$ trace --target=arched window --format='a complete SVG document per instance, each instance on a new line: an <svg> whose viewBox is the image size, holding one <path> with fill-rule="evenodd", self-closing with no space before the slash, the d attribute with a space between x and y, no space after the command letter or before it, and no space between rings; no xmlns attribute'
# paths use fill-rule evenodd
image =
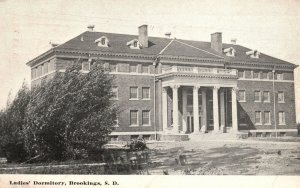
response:
<svg viewBox="0 0 300 188"><path fill-rule="evenodd" d="M137 47L137 41L134 41L133 46L136 47Z"/></svg>
<svg viewBox="0 0 300 188"><path fill-rule="evenodd" d="M102 38L101 41L101 43L102 45L106 45L106 38Z"/></svg>

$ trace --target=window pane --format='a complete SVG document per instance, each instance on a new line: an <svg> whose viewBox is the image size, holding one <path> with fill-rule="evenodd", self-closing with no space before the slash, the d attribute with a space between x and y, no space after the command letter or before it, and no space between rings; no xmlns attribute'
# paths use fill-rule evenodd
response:
<svg viewBox="0 0 300 188"><path fill-rule="evenodd" d="M255 71L253 73L253 78L259 78L260 73Z"/></svg>
<svg viewBox="0 0 300 188"><path fill-rule="evenodd" d="M285 113L283 112L279 112L279 124L285 124Z"/></svg>
<svg viewBox="0 0 300 188"><path fill-rule="evenodd" d="M144 65L142 67L142 73L149 73L149 67Z"/></svg>
<svg viewBox="0 0 300 188"><path fill-rule="evenodd" d="M142 88L142 98L145 99L149 99L150 97L150 88Z"/></svg>
<svg viewBox="0 0 300 188"><path fill-rule="evenodd" d="M260 91L255 91L255 101L260 101Z"/></svg>
<svg viewBox="0 0 300 188"><path fill-rule="evenodd" d="M284 92L278 92L278 102L284 102Z"/></svg>
<svg viewBox="0 0 300 188"><path fill-rule="evenodd" d="M277 80L283 80L283 74L281 73L277 73Z"/></svg>
<svg viewBox="0 0 300 188"><path fill-rule="evenodd" d="M130 72L137 72L137 66L135 65L130 65Z"/></svg>
<svg viewBox="0 0 300 188"><path fill-rule="evenodd" d="M142 111L142 124L145 125L149 125L150 123L149 124L150 120L150 112L148 111Z"/></svg>
<svg viewBox="0 0 300 188"><path fill-rule="evenodd" d="M116 72L117 70L116 71L117 67L116 64L110 64L109 67L111 72Z"/></svg>
<svg viewBox="0 0 300 188"><path fill-rule="evenodd" d="M268 79L268 72L263 72L262 75L263 80L264 79Z"/></svg>
<svg viewBox="0 0 300 188"><path fill-rule="evenodd" d="M268 96L270 96L268 91L264 91L264 95L263 93L264 97L264 100L265 102L269 102L270 101L270 97Z"/></svg>
<svg viewBox="0 0 300 188"><path fill-rule="evenodd" d="M238 74L239 78L243 78L244 76L244 71L240 70L239 69Z"/></svg>
<svg viewBox="0 0 300 188"><path fill-rule="evenodd" d="M113 87L112 90L112 99L118 99L118 87Z"/></svg>
<svg viewBox="0 0 300 188"><path fill-rule="evenodd" d="M255 114L255 123L261 123L261 112L260 111L256 111Z"/></svg>
<svg viewBox="0 0 300 188"><path fill-rule="evenodd" d="M138 94L137 91L138 93L138 88L136 87L130 87L130 98L133 99L137 99L138 98Z"/></svg>
<svg viewBox="0 0 300 188"><path fill-rule="evenodd" d="M241 90L239 92L239 101L245 101L245 91Z"/></svg>
<svg viewBox="0 0 300 188"><path fill-rule="evenodd" d="M138 118L137 120L138 116L138 112L136 111L130 111L130 125L137 125L138 123Z"/></svg>
<svg viewBox="0 0 300 188"><path fill-rule="evenodd" d="M266 124L270 124L270 112L266 111L265 113L264 111L264 123Z"/></svg>

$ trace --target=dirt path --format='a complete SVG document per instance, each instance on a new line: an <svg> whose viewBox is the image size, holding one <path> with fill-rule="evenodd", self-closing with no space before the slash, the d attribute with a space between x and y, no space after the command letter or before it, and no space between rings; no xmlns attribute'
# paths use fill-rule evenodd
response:
<svg viewBox="0 0 300 188"><path fill-rule="evenodd" d="M150 167L148 170L150 174L187 174L210 175L283 175L300 175L300 142L275 142L251 140L238 140L233 141L229 140L214 140L202 141L176 142L159 142L148 144L149 148L153 150L151 156L151 160L155 167ZM182 165L178 164L179 156L186 159L186 164Z"/></svg>

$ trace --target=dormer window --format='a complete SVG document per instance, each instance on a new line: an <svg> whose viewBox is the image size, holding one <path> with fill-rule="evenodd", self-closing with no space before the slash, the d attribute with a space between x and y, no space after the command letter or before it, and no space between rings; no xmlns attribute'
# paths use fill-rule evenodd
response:
<svg viewBox="0 0 300 188"><path fill-rule="evenodd" d="M128 42L127 43L126 45L130 47L132 49L140 49L140 44L138 40L136 39L134 39Z"/></svg>
<svg viewBox="0 0 300 188"><path fill-rule="evenodd" d="M250 55L251 58L259 58L260 52L256 50L252 50L247 52L246 51L246 55L250 56L248 55Z"/></svg>
<svg viewBox="0 0 300 188"><path fill-rule="evenodd" d="M228 48L227 48L223 50L227 57L228 56L234 57L236 52L234 48L232 47Z"/></svg>
<svg viewBox="0 0 300 188"><path fill-rule="evenodd" d="M96 40L95 39L95 44L96 42L98 46L101 47L109 47L109 41L107 37L103 36L101 37Z"/></svg>

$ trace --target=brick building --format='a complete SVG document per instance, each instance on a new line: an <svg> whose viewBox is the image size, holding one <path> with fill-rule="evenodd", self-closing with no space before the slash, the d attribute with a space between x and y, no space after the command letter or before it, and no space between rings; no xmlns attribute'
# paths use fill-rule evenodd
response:
<svg viewBox="0 0 300 188"><path fill-rule="evenodd" d="M191 134L195 135L209 132L214 133L230 133L246 132L250 135L263 136L272 136L276 133L280 136L296 134L295 94L294 89L294 70L296 65L264 54L254 49L250 49L236 44L234 40L229 44L222 43L222 33L212 33L210 42L193 41L170 38L168 33L164 38L148 37L147 25L143 25L138 28L138 35L132 35L98 32L93 31L94 26L89 26L87 31L61 45L55 46L26 64L31 67L32 75L32 86L39 84L42 79L50 79L56 71L64 71L66 66L75 63L81 63L83 71L88 71L91 64L96 60L103 62L104 66L109 67L110 73L115 75L115 83L113 89L115 95L114 100L120 105L120 110L115 131L110 135L113 140L126 140L140 136L146 139L163 139L169 137L185 137Z"/></svg>

